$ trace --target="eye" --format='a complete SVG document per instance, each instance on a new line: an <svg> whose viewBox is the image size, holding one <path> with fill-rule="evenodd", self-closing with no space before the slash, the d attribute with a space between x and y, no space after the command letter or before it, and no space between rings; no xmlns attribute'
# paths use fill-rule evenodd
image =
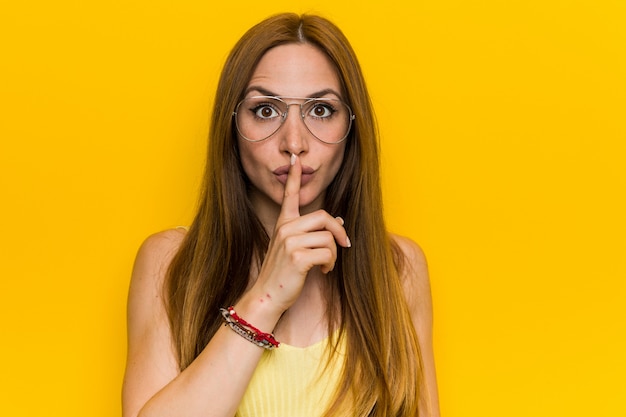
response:
<svg viewBox="0 0 626 417"><path fill-rule="evenodd" d="M272 105L268 104L260 104L255 107L251 109L255 116L261 119L269 119L274 118L279 116L280 114Z"/></svg>
<svg viewBox="0 0 626 417"><path fill-rule="evenodd" d="M332 116L335 110L331 105L325 102L315 102L309 112L309 116L317 118L327 118Z"/></svg>

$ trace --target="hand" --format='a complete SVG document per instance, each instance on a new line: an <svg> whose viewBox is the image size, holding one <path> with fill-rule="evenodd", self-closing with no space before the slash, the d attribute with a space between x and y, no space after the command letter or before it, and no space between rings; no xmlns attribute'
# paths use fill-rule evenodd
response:
<svg viewBox="0 0 626 417"><path fill-rule="evenodd" d="M319 266L322 273L327 273L334 269L337 256L337 244L344 247L349 247L350 243L341 218L335 218L322 209L301 217L299 210L299 197L302 169L299 158L292 154L292 163L287 177L281 209L269 247L255 286L263 291L261 296L270 299L283 311L290 307L298 297L308 273L314 266Z"/></svg>

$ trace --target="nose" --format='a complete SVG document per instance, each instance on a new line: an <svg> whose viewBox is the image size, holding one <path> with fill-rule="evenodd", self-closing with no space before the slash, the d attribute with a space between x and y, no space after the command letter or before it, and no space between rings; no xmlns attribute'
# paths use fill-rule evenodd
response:
<svg viewBox="0 0 626 417"><path fill-rule="evenodd" d="M287 110L287 114L280 130L281 136L281 150L298 155L308 150L308 139L310 134L301 116L301 109L298 103L289 103Z"/></svg>

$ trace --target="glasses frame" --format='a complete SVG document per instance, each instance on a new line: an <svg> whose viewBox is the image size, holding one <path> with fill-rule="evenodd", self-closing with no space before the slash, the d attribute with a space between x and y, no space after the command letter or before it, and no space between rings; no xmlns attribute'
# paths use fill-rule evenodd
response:
<svg viewBox="0 0 626 417"><path fill-rule="evenodd" d="M304 97L282 96L271 96L259 95L244 98L238 103L231 116L235 119L235 126L237 131L242 138L249 142L256 143L261 142L270 138L280 130L288 116L289 110L291 106L296 105L300 107L300 116L303 123L309 133L318 140L326 144L338 144L342 142L348 137L351 130L352 124L356 117L349 105L340 99L327 97ZM254 140L247 137L240 131L237 116L239 109L243 102L250 99L262 99L262 98L278 100L286 105L286 111L280 114L280 125L276 130L265 138ZM338 102L347 108L349 114L348 127L344 136L339 141L333 142L326 141L320 138L313 133L305 121L304 106L314 101ZM284 100L303 100L303 103L289 103Z"/></svg>

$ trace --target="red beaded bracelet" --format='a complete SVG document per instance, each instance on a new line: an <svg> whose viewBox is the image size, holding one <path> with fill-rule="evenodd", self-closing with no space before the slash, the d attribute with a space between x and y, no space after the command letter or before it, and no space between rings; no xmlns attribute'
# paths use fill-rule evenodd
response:
<svg viewBox="0 0 626 417"><path fill-rule="evenodd" d="M280 344L272 334L262 332L258 329L239 317L232 306L231 306L226 309L221 308L220 311L225 321L225 325L227 325L238 334L247 340L259 346L268 349L278 348Z"/></svg>

